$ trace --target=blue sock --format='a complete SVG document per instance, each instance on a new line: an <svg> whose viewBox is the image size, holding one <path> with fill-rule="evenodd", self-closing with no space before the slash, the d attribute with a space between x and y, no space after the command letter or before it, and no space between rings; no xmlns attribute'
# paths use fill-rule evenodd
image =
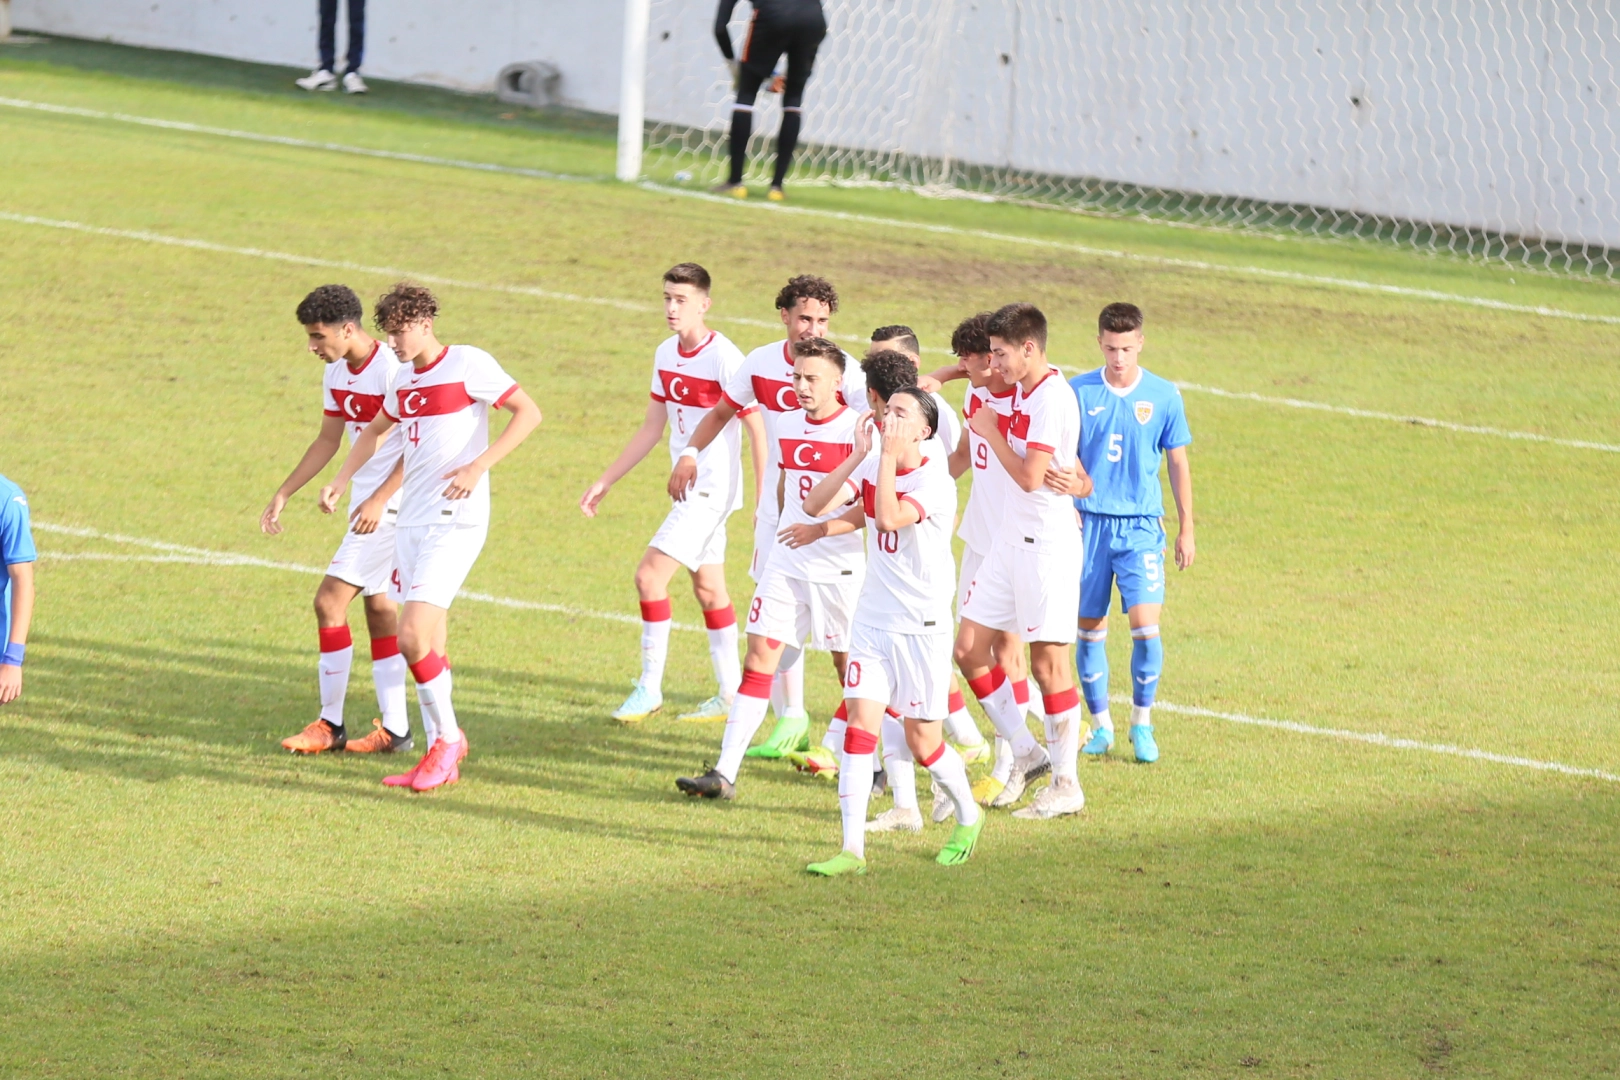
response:
<svg viewBox="0 0 1620 1080"><path fill-rule="evenodd" d="M1163 663L1163 649L1157 624L1132 629L1132 675L1133 705L1144 708L1153 706Z"/></svg>
<svg viewBox="0 0 1620 1080"><path fill-rule="evenodd" d="M1094 715L1108 711L1109 704L1109 668L1106 650L1107 631L1105 627L1094 630L1080 630L1076 650L1076 662L1081 678L1081 690L1090 713Z"/></svg>

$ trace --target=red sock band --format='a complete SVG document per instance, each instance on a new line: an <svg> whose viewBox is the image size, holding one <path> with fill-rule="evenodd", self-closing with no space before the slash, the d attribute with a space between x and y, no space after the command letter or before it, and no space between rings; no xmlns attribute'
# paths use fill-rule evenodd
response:
<svg viewBox="0 0 1620 1080"><path fill-rule="evenodd" d="M671 620L671 603L668 597L660 600L640 602L641 615L644 622L662 622Z"/></svg>
<svg viewBox="0 0 1620 1080"><path fill-rule="evenodd" d="M322 628L318 630L320 652L325 653L338 651L352 646L352 636L348 625L329 628Z"/></svg>
<svg viewBox="0 0 1620 1080"><path fill-rule="evenodd" d="M706 627L710 630L717 630L736 625L735 609L729 605L727 607L703 612Z"/></svg>
<svg viewBox="0 0 1620 1080"><path fill-rule="evenodd" d="M1013 690L1016 703L1021 706L1027 706L1030 697L1028 680L1026 678L1018 681L1013 684Z"/></svg>
<svg viewBox="0 0 1620 1080"><path fill-rule="evenodd" d="M736 693L740 695L761 699L766 699L770 697L772 683L775 676L751 670L745 669L742 673L740 685Z"/></svg>
<svg viewBox="0 0 1620 1080"><path fill-rule="evenodd" d="M445 658L441 655L434 653L429 653L425 658L410 666L415 681L420 684L432 681L447 669Z"/></svg>
<svg viewBox="0 0 1620 1080"><path fill-rule="evenodd" d="M846 753L855 754L869 754L875 751L878 739L876 734L852 727L846 730L844 749Z"/></svg>
<svg viewBox="0 0 1620 1080"><path fill-rule="evenodd" d="M1050 716L1055 716L1079 707L1080 697L1077 688L1072 687L1054 694L1043 694L1043 701L1045 713Z"/></svg>
<svg viewBox="0 0 1620 1080"><path fill-rule="evenodd" d="M965 700L962 694L959 690L952 690L949 695L948 702L948 709L953 714L959 711L965 710Z"/></svg>
<svg viewBox="0 0 1620 1080"><path fill-rule="evenodd" d="M986 674L969 680L969 688L981 702L993 693L1006 681L1005 671L998 666L990 669Z"/></svg>
<svg viewBox="0 0 1620 1080"><path fill-rule="evenodd" d="M847 704L841 701L834 715L835 720L847 722L848 717L847 712Z"/></svg>
<svg viewBox="0 0 1620 1080"><path fill-rule="evenodd" d="M397 635L371 639L371 655L374 662L386 659L400 654Z"/></svg>
<svg viewBox="0 0 1620 1080"><path fill-rule="evenodd" d="M925 759L920 762L925 768L931 767L944 755L946 745L943 739L937 748Z"/></svg>

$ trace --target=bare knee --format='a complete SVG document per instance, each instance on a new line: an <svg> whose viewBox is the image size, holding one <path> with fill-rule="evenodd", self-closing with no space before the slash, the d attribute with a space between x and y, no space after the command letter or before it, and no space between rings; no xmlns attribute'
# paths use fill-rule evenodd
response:
<svg viewBox="0 0 1620 1080"><path fill-rule="evenodd" d="M347 620L347 608L358 590L344 582L329 577L324 579L314 598L314 609L319 627L326 628L344 625Z"/></svg>

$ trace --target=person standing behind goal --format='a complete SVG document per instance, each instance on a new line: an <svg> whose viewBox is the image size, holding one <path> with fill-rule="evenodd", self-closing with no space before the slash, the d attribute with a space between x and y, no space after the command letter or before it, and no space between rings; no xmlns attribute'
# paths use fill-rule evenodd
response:
<svg viewBox="0 0 1620 1080"><path fill-rule="evenodd" d="M828 29L820 0L752 0L755 12L739 58L734 53L728 23L738 0L719 0L715 24L716 40L731 69L736 93L730 132L730 172L728 181L714 190L740 199L748 195L743 179L748 144L752 131L752 114L757 93L766 80L772 78L777 60L787 54L787 72L779 87L784 99L773 180L767 197L776 202L784 199L783 186L801 130L803 97L818 49Z"/></svg>

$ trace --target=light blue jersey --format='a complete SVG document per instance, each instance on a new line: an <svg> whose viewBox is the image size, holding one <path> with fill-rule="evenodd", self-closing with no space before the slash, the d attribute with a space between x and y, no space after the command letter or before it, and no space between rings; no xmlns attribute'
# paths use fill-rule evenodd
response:
<svg viewBox="0 0 1620 1080"><path fill-rule="evenodd" d="M37 557L32 537L27 499L21 488L0 474L0 558L6 567L19 563L36 561ZM0 648L10 641L10 627L12 611L12 593L10 575L6 572L0 592Z"/></svg>
<svg viewBox="0 0 1620 1080"><path fill-rule="evenodd" d="M1179 390L1174 384L1141 368L1136 385L1124 392L1107 385L1101 367L1070 379L1081 413L1080 462L1094 483L1092 495L1074 502L1083 513L1123 517L1162 517L1165 510L1159 474L1163 451L1188 445L1192 440Z"/></svg>

